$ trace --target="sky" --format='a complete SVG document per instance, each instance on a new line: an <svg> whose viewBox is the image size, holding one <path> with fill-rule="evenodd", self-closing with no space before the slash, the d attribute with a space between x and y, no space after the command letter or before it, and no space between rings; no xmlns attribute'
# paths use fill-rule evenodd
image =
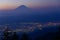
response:
<svg viewBox="0 0 60 40"><path fill-rule="evenodd" d="M1 11L3 9L13 9L19 6L24 5L28 6L29 7L37 7L50 6L55 6L60 5L60 0L0 0L0 7Z"/></svg>

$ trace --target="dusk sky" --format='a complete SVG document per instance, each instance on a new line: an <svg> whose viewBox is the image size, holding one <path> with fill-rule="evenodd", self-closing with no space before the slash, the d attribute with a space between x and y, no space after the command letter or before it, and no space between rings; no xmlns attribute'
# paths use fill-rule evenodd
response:
<svg viewBox="0 0 60 40"><path fill-rule="evenodd" d="M0 0L0 9L10 9L15 8L22 5L25 5L29 7L36 7L39 6L37 7L48 6L55 6L60 5L60 0Z"/></svg>

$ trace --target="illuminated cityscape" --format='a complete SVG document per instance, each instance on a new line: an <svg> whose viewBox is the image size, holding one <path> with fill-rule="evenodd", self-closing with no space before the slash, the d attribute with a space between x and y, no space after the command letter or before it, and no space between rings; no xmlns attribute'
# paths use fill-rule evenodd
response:
<svg viewBox="0 0 60 40"><path fill-rule="evenodd" d="M30 22L32 23L17 23L19 24L13 23L15 25L11 26L13 25L9 24L0 25L0 31L5 31L5 29L9 29L6 31L11 32L31 32L35 30L36 29L43 30L44 27L49 27L50 26L54 27L55 26L59 26L60 25L60 21L58 24L58 22L54 23L54 22L42 23L34 23ZM15 26L16 28L14 30L13 26Z"/></svg>

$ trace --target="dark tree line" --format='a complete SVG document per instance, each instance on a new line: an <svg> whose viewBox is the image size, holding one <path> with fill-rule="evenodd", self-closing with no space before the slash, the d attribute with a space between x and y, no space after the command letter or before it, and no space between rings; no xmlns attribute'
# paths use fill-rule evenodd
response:
<svg viewBox="0 0 60 40"><path fill-rule="evenodd" d="M60 25L58 28L58 31L56 33L56 37L55 35L54 40L60 40Z"/></svg>
<svg viewBox="0 0 60 40"><path fill-rule="evenodd" d="M2 40L28 40L28 37L26 33L23 34L21 39L19 39L19 37L16 33L15 31L12 36L12 33L5 30L4 33Z"/></svg>
<svg viewBox="0 0 60 40"><path fill-rule="evenodd" d="M38 36L34 39L37 40L60 40L60 26L58 26L58 31L56 33L52 32L49 32L42 36Z"/></svg>
<svg viewBox="0 0 60 40"><path fill-rule="evenodd" d="M60 27L59 25L58 30L56 33L50 32L46 33L45 35L41 36L40 35L35 38L34 40L60 40ZM15 31L12 36L12 33L5 30L4 33L2 40L29 40L29 36L25 33L23 34L21 38L20 39L16 32ZM32 40L32 39L31 38L31 40Z"/></svg>

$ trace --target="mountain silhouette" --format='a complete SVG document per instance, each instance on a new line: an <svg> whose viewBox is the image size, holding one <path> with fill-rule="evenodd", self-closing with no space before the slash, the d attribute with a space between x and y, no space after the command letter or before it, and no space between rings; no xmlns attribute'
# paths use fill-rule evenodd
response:
<svg viewBox="0 0 60 40"><path fill-rule="evenodd" d="M16 10L25 9L29 9L27 6L23 5L20 6L15 9Z"/></svg>
<svg viewBox="0 0 60 40"><path fill-rule="evenodd" d="M32 9L24 5L23 5L19 6L19 7L15 9L15 13L22 14L26 14L30 13L31 14L32 13Z"/></svg>
<svg viewBox="0 0 60 40"><path fill-rule="evenodd" d="M32 11L30 10L32 9L24 5L22 5L13 10L8 10L0 11L0 15L3 16L12 16L10 15L15 16L13 15L17 16L20 15L18 16L26 14L31 14Z"/></svg>
<svg viewBox="0 0 60 40"><path fill-rule="evenodd" d="M33 10L32 8L27 7L28 6L22 5L11 11L2 11L2 12L0 12L0 14L2 16L3 15L4 17L0 17L1 20L0 20L0 23L3 23L4 22L4 23L15 23L15 22L35 22L36 21L36 22L48 22L48 21L51 21L51 22L57 22L57 21L60 21L60 11L55 8L52 10L52 8L45 8L45 9L43 8L43 9L37 10L35 9ZM5 17L4 15L6 15ZM8 17L6 17L7 15ZM33 12L33 11L35 11ZM36 11L35 10L36 10ZM3 12L3 13L2 13ZM9 15L10 15L10 16Z"/></svg>

